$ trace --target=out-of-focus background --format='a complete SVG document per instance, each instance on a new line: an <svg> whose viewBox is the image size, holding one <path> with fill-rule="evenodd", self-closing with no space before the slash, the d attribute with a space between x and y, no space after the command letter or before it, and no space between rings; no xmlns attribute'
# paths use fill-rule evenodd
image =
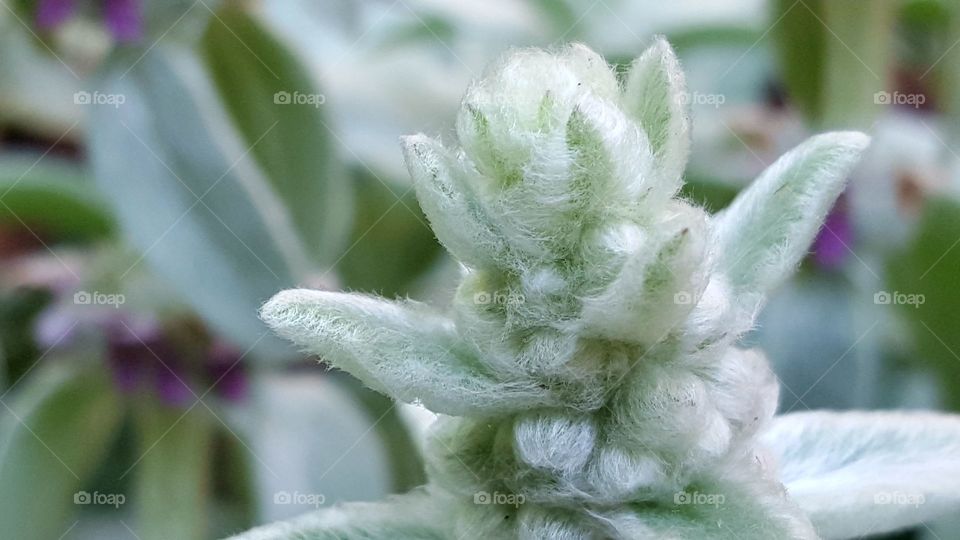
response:
<svg viewBox="0 0 960 540"><path fill-rule="evenodd" d="M816 131L861 128L875 140L798 274L771 298L750 341L765 348L782 382L782 412L821 408L960 408L960 123L960 8L954 0L726 0L717 2L609 0L290 0L284 1L150 0L0 0L0 539L210 539L342 501L376 499L423 482L418 437L431 414L413 407L396 405L302 355L268 332L257 317L258 306L279 289L302 286L407 296L442 305L451 295L459 269L437 244L413 195L396 139L420 131L450 139L458 99L472 78L507 48L583 41L623 67L659 33L671 39L687 73L695 136L685 195L717 211L777 156ZM960 524L947 521L896 536L917 539L953 539Z"/></svg>

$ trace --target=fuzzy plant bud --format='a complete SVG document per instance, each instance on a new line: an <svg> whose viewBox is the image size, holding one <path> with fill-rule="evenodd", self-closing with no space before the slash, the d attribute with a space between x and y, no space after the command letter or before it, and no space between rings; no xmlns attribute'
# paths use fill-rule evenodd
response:
<svg viewBox="0 0 960 540"><path fill-rule="evenodd" d="M403 138L403 152L421 204L439 240L463 266L463 278L448 313L409 300L391 301L364 295L305 290L282 291L264 306L262 316L277 332L390 397L420 404L441 415L429 434L425 455L429 482L423 489L376 504L346 505L247 533L247 540L282 538L555 539L559 540L676 538L807 539L830 534L831 527L857 528L814 501L825 495L806 482L806 499L794 499L780 477L778 456L801 456L822 469L843 469L844 448L807 439L785 447L760 439L774 419L779 385L761 351L738 348L737 339L750 329L766 292L792 273L807 250L869 139L860 133L831 133L810 139L775 162L723 212L714 216L677 196L691 142L683 76L670 45L658 38L620 80L600 55L577 43L554 51L534 49L510 51L468 89L456 120L457 144L421 135ZM894 438L872 426L887 419L864 414L842 425L867 437ZM942 451L960 446L958 421L940 419ZM803 418L805 433L829 432L829 423L814 416ZM884 522L887 529L910 522L902 514ZM861 439L862 452L849 459L868 459L872 446ZM781 423L778 431L802 440ZM861 508L851 494L850 513ZM822 461L806 455L823 451Z"/></svg>

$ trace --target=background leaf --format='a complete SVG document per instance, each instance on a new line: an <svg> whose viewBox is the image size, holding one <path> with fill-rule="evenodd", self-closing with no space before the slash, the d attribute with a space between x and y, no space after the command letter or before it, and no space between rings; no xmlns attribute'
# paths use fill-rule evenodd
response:
<svg viewBox="0 0 960 540"><path fill-rule="evenodd" d="M411 188L392 183L388 184L366 170L356 170L354 174L358 197L357 214L351 237L351 244L336 267L342 277L343 285L346 289L378 293L389 298L409 294L417 277L423 275L444 253L430 228Z"/></svg>
<svg viewBox="0 0 960 540"><path fill-rule="evenodd" d="M350 187L336 157L324 116L325 98L297 58L255 20L241 4L227 3L211 18L202 41L205 62L222 99L244 141L282 203L313 260L325 264L332 263L346 240L351 216ZM314 105L295 102L299 95L314 100ZM290 103L282 103L283 96L289 98Z"/></svg>
<svg viewBox="0 0 960 540"><path fill-rule="evenodd" d="M216 101L193 57L158 47L129 69L130 62L119 62L103 78L100 92L123 95L126 101L118 107L100 106L92 107L89 132L91 158L99 186L107 196L128 238L160 277L176 285L186 301L214 327L245 349L258 345L258 355L287 355L291 349L269 334L257 317L257 309L275 292L296 282L308 265L304 251L269 183L245 158L247 150L239 144L231 145L230 129L218 122Z"/></svg>
<svg viewBox="0 0 960 540"><path fill-rule="evenodd" d="M81 507L75 505L75 496L103 458L120 424L122 410L106 373L99 366L81 367L77 365L51 364L25 381L16 398L2 397L0 437L0 537L22 540L60 538L70 526L68 517Z"/></svg>
<svg viewBox="0 0 960 540"><path fill-rule="evenodd" d="M916 239L904 250L888 259L888 293L923 295L923 304L882 305L877 308L895 309L907 322L911 337L919 353L912 360L933 370L942 385L942 396L953 410L960 410L960 335L957 331L957 307L960 303L960 289L957 285L957 277L960 270L960 247L955 244L960 235L960 204L950 198L928 198L918 230Z"/></svg>
<svg viewBox="0 0 960 540"><path fill-rule="evenodd" d="M33 156L0 159L0 224L19 228L27 225L39 235L49 234L61 240L88 240L105 236L113 232L114 224L105 203L98 193L93 190L93 179L77 168L49 159L36 160Z"/></svg>
<svg viewBox="0 0 960 540"><path fill-rule="evenodd" d="M773 28L772 34L775 39L779 60L778 64L790 99L807 118L817 121L823 116L823 90L825 78L827 28L820 22L825 16L825 0L806 0L800 3L793 0L774 0L771 19L778 22Z"/></svg>
<svg viewBox="0 0 960 540"><path fill-rule="evenodd" d="M391 484L388 453L395 451L384 444L378 423L395 421L389 408L380 418L372 418L367 409L356 401L346 385L339 384L334 377L303 373L282 375L264 373L254 380L250 407L229 418L237 434L244 438L251 458L257 490L258 524L289 518L317 508L309 503L308 496L323 495L321 507L329 507L339 502L360 500L369 501L381 498L395 489ZM305 496L294 499L295 492Z"/></svg>

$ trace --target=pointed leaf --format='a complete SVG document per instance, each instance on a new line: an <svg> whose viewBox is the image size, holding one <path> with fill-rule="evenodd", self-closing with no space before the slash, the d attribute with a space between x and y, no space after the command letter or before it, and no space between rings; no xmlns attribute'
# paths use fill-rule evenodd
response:
<svg viewBox="0 0 960 540"><path fill-rule="evenodd" d="M960 416L920 412L854 412L846 413L814 412L787 415L775 418L769 431L763 434L763 440L776 456L783 481L790 495L808 514L821 535L827 538L846 538L888 532L918 524L944 514L960 511Z"/></svg>
<svg viewBox="0 0 960 540"><path fill-rule="evenodd" d="M688 207L677 206L675 219L658 224L657 234L637 235L641 240L629 247L618 275L599 295L584 298L581 318L587 332L610 339L634 341L651 344L662 340L690 311L702 292L702 263L706 248L706 222L702 211Z"/></svg>
<svg viewBox="0 0 960 540"><path fill-rule="evenodd" d="M804 540L819 540L810 522L796 504L785 497L779 484L763 477L762 471L756 470L749 482L733 482L706 478L696 488L677 492L674 501L680 501L687 497L701 497L707 504L661 504L637 509L628 505L607 511L604 516L608 532L606 538L693 540L764 540L775 539Z"/></svg>
<svg viewBox="0 0 960 540"><path fill-rule="evenodd" d="M371 388L401 401L422 403L432 411L453 415L510 410L550 403L549 395L532 380L499 381L482 368L471 349L459 341L452 323L445 318L431 312L423 305L412 301L390 302L363 295L307 290L287 290L278 294L263 307L261 314L265 322L277 332L311 353L352 374Z"/></svg>
<svg viewBox="0 0 960 540"><path fill-rule="evenodd" d="M438 141L421 134L402 138L405 161L414 183L420 204L440 242L463 263L479 267L495 267L507 248L495 225L472 192L464 177L466 173L449 153Z"/></svg>
<svg viewBox="0 0 960 540"><path fill-rule="evenodd" d="M640 124L646 132L658 161L659 168L667 181L673 182L682 176L690 150L690 131L685 78L675 54L666 39L660 36L631 66L627 79L623 97L624 107Z"/></svg>
<svg viewBox="0 0 960 540"><path fill-rule="evenodd" d="M725 275L733 290L743 318L751 318L762 300L762 295L791 273L808 250L826 215L843 188L847 178L870 140L864 134L853 132L835 132L812 137L780 158L768 168L723 211L716 215L714 222L714 242L719 272Z"/></svg>

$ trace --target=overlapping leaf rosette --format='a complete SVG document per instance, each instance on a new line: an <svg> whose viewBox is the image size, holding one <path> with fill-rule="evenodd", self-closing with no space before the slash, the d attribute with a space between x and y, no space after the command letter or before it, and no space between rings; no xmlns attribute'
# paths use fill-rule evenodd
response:
<svg viewBox="0 0 960 540"><path fill-rule="evenodd" d="M576 43L556 51L518 50L509 53L468 90L457 119L458 147L420 134L403 139L405 157L422 206L442 244L462 263L463 279L448 314L409 300L390 301L357 294L302 290L282 291L263 308L263 318L278 332L384 394L441 413L425 444L429 485L385 502L346 505L248 533L247 538L420 538L469 539L810 538L842 531L848 521L827 511L878 515L877 508L865 508L863 490L814 515L783 486L780 457L794 452L801 462L812 442L801 438L835 420L834 416L797 415L773 445L757 439L772 420L778 401L778 383L761 352L739 348L736 342L751 326L765 294L798 265L869 139L858 132L815 136L776 162L726 210L714 216L678 197L690 143L684 79L669 44L658 39L620 79L599 55ZM849 439L839 451L829 440L825 457L811 460L824 474L842 471L845 462L830 455L858 456L855 445L889 437L885 415L854 417L848 431L864 430L871 437ZM960 446L956 419L938 419L952 436L940 439L946 449ZM904 525L906 517L880 529Z"/></svg>

